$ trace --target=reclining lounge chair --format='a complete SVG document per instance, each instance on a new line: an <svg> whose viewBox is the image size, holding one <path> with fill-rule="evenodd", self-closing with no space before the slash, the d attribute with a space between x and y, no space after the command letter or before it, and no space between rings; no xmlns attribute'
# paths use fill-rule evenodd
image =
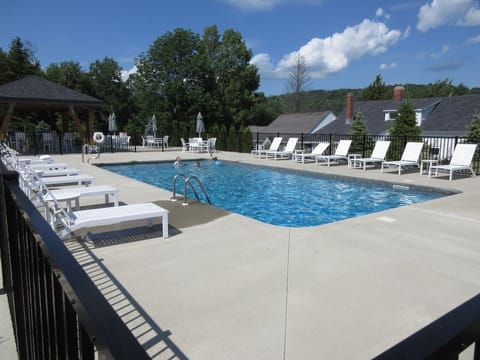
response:
<svg viewBox="0 0 480 360"><path fill-rule="evenodd" d="M351 144L352 140L340 140L334 154L332 155L324 155L316 156L315 158L318 165L320 160L321 161L325 164L326 163L329 167L331 162L337 162L342 160L348 162L348 154Z"/></svg>
<svg viewBox="0 0 480 360"><path fill-rule="evenodd" d="M467 170L471 172L472 176L476 176L471 164L478 144L457 144L456 146L449 164L445 165L434 165L430 166L428 176L430 179L433 170L435 170L435 176L437 176L439 171L444 171L449 172L449 181L452 181L453 173L455 171L462 171Z"/></svg>
<svg viewBox="0 0 480 360"><path fill-rule="evenodd" d="M306 159L310 159L315 160L316 156L321 156L326 150L329 146L329 142L322 142L318 144L317 144L311 153L304 153L303 150L299 150L293 154L293 160L301 163L304 164L305 160Z"/></svg>
<svg viewBox="0 0 480 360"><path fill-rule="evenodd" d="M150 227L153 219L162 217L162 230L163 238L168 238L168 217L169 211L153 203L139 203L129 205L91 209L67 212L57 204L53 210L55 216L52 225L61 224L64 228L57 233L61 239L65 238L68 234L84 228L111 225L128 221L143 220L147 220Z"/></svg>
<svg viewBox="0 0 480 360"><path fill-rule="evenodd" d="M398 174L401 175L402 168L412 167L419 167L419 162L423 146L423 142L408 142L405 147L401 159L397 161L386 161L382 162L381 167L381 172L382 174L385 167L398 167Z"/></svg>
<svg viewBox="0 0 480 360"><path fill-rule="evenodd" d="M277 157L284 158L282 157L291 158L293 155L294 151L295 151L298 140L298 138L289 138L286 145L284 150L280 151L280 150L275 151L273 150L269 150L265 152L265 157L267 160L270 155L274 160L277 160Z"/></svg>
<svg viewBox="0 0 480 360"><path fill-rule="evenodd" d="M354 160L354 168L363 168L364 172L366 169L366 165L371 164L376 165L382 163L385 159L388 149L390 145L390 141L382 141L380 140L375 143L375 146L370 157L368 158L359 158Z"/></svg>
<svg viewBox="0 0 480 360"><path fill-rule="evenodd" d="M262 149L252 150L251 155L257 155L260 159L262 156L262 154L266 154L269 151L278 151L279 149L283 138L281 137L275 137L272 141L272 142L269 149Z"/></svg>

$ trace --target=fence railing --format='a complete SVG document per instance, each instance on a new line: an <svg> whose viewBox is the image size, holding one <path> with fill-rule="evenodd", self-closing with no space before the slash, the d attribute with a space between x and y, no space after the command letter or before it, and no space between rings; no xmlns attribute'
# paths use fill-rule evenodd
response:
<svg viewBox="0 0 480 360"><path fill-rule="evenodd" d="M97 359L149 359L147 353L111 306L44 218L18 185L18 173L8 171L0 161L0 220L1 228L0 251L4 289L7 295L19 359Z"/></svg>
<svg viewBox="0 0 480 360"><path fill-rule="evenodd" d="M386 160L400 160L406 143L410 141L425 142L420 159L433 159L438 160L440 164L449 162L454 149L457 144L467 142L466 137L435 137L429 136L407 137L394 137L387 135L365 135L361 136L326 134L309 134L287 133L253 133L253 142L255 149L262 145L267 138L271 141L275 137L283 137L283 144L286 144L289 137L299 137L297 148L308 151L321 142L326 142L330 143L325 155L333 154L339 141L343 139L351 139L352 143L350 149L350 153L356 153L361 155L361 157L369 157L377 140L387 140L391 141ZM473 160L473 167L476 172L480 172L480 143Z"/></svg>

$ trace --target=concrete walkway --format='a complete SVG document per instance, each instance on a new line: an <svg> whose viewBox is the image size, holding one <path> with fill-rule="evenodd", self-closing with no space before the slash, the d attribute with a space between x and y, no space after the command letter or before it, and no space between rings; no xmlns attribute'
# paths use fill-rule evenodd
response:
<svg viewBox="0 0 480 360"><path fill-rule="evenodd" d="M373 357L478 293L480 289L480 211L480 178L456 177L452 183L445 177L430 179L417 173L398 175L394 172L381 175L379 169L363 171L342 166L320 166L310 163L302 165L286 160L277 161L251 158L249 154L219 152L220 159L386 181L401 185L415 184L456 190L458 194L427 202L315 227L290 228L268 225L237 214L224 214L193 226L177 225L169 239L162 239L160 228L154 227L142 235L134 230L112 229L118 232L99 234L93 231L84 234L85 242L66 242L94 278L151 356L156 359L300 359L347 358L367 359ZM106 171L96 166L81 163L81 155L62 155L54 158L97 178L96 184L108 184L120 188L120 200L125 203L168 200L172 193ZM178 154L184 159L199 157L193 153L167 152L102 154L94 163L164 160L173 161ZM174 217L182 217L181 209L171 217L171 223L183 224Z"/></svg>

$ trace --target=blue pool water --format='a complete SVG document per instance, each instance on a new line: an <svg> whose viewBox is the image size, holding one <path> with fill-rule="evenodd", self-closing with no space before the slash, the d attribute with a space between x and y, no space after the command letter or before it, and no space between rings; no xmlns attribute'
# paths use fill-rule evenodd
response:
<svg viewBox="0 0 480 360"><path fill-rule="evenodd" d="M173 191L173 177L181 172L187 176L195 175L201 180L214 206L247 216L269 224L294 227L314 226L433 199L447 195L446 193L393 186L389 184L338 177L324 176L303 171L286 170L231 162L223 162L218 166L213 161L203 160L199 170L194 162L185 162L178 169L170 162L135 164L105 165L104 169L168 190ZM177 181L177 193L183 194L183 181ZM194 198L193 193L189 192L187 197ZM197 191L202 198L201 191Z"/></svg>

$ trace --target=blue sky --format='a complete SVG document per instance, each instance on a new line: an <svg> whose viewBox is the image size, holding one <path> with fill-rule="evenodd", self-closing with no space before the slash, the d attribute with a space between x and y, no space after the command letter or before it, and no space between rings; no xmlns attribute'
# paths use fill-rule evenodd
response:
<svg viewBox="0 0 480 360"><path fill-rule="evenodd" d="M288 75L296 61L297 54L303 57L310 75L309 89L363 88L371 84L379 73L388 85L411 83L423 84L449 79L456 85L462 83L469 87L480 87L480 6L477 0L429 0L397 2L378 0L365 1L319 0L177 0L173 1L147 0L130 1L92 0L75 1L67 0L0 0L0 47L7 52L11 40L17 36L32 44L37 58L43 67L64 61L78 61L86 70L91 62L108 57L115 59L126 72L134 71L135 59L143 52L147 51L155 39L177 28L189 29L201 35L206 26L217 25L221 32L230 28L239 32L253 53L252 61L259 69L262 84L259 90L268 95L284 94Z"/></svg>

